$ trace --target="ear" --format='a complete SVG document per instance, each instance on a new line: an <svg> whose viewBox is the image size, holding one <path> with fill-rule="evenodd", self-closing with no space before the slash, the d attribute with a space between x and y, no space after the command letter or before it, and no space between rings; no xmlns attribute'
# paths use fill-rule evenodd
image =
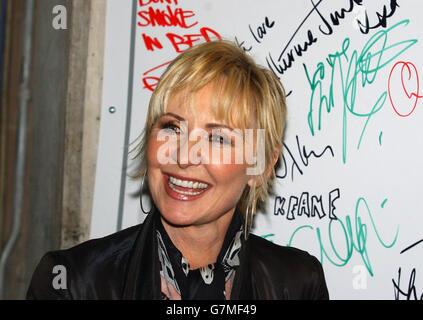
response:
<svg viewBox="0 0 423 320"><path fill-rule="evenodd" d="M254 182L256 186L259 186L261 183L259 177L260 176L251 176L251 178L249 179L247 183L249 185L250 189L254 184Z"/></svg>
<svg viewBox="0 0 423 320"><path fill-rule="evenodd" d="M274 155L272 161L270 162L266 171L266 178L270 178L269 177L271 173L271 169L275 166L278 160L282 149L278 148L277 149L274 153ZM255 181L257 187L258 186L261 185L260 176L253 176L247 182L250 187L252 187Z"/></svg>
<svg viewBox="0 0 423 320"><path fill-rule="evenodd" d="M269 163L269 166L266 171L266 177L269 178L271 173L272 168L275 166L279 158L281 151L280 147L279 149L278 147L277 149L274 153L273 159L271 163Z"/></svg>

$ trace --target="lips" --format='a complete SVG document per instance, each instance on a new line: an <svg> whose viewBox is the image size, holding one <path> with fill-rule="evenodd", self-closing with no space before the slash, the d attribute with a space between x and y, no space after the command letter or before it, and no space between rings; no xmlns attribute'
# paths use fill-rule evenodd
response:
<svg viewBox="0 0 423 320"><path fill-rule="evenodd" d="M190 178L174 174L166 173L164 173L164 175L171 176L178 179L183 180L191 181L195 182L204 183L209 185L209 183L201 180Z"/></svg>
<svg viewBox="0 0 423 320"><path fill-rule="evenodd" d="M212 186L206 182L201 180L184 177L178 175L170 174L163 173L163 178L165 189L168 195L175 200L190 201L197 199L203 196ZM178 185L174 184L168 180L170 176L177 179L182 180L197 182L203 184L209 185L205 188L191 188Z"/></svg>

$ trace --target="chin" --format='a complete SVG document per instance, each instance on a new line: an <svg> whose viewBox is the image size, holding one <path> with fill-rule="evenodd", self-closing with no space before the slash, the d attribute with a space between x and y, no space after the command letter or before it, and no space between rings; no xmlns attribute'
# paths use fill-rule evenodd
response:
<svg viewBox="0 0 423 320"><path fill-rule="evenodd" d="M160 210L162 218L168 223L175 226L181 226L179 227L188 226L194 224L196 219L193 215L193 210L187 213L182 210L177 210L179 209L172 207L174 208L165 208L162 210Z"/></svg>

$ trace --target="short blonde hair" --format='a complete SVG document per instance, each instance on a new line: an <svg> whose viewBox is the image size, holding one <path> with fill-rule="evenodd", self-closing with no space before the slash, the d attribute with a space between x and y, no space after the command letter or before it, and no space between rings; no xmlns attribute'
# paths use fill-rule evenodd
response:
<svg viewBox="0 0 423 320"><path fill-rule="evenodd" d="M237 128L255 128L265 129L265 172L259 176L260 182L257 187L251 188L247 185L238 203L238 207L245 214L247 206L254 209L259 208L265 203L275 178L275 170L274 166L275 156L279 157L282 150L284 133L286 125L286 102L284 89L278 78L269 70L257 65L254 60L235 44L229 41L222 40L203 43L188 49L178 56L166 69L152 95L150 100L145 127L141 135L141 140L137 148L138 152L136 156L141 158L140 166L133 178L139 178L144 176L147 170L146 149L149 137L156 120L165 112L170 97L183 90L190 100L195 92L208 84L213 84L214 96L220 101L211 101L214 107L216 119L230 124ZM192 107L192 103L187 104Z"/></svg>

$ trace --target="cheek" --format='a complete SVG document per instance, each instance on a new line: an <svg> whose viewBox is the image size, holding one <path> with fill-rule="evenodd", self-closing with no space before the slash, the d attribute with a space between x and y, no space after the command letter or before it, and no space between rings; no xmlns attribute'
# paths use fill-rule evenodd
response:
<svg viewBox="0 0 423 320"><path fill-rule="evenodd" d="M243 189L248 181L248 177L246 174L246 170L247 166L242 164L222 164L218 165L209 165L209 169L213 176L217 184L223 186L230 186L228 185L234 186L238 185L239 187Z"/></svg>
<svg viewBox="0 0 423 320"><path fill-rule="evenodd" d="M148 166L160 167L162 165L176 164L176 158L177 150L179 143L177 138L173 136L169 137L159 137L158 133L153 132L150 136L147 143L146 149L146 153Z"/></svg>
<svg viewBox="0 0 423 320"><path fill-rule="evenodd" d="M149 138L148 141L147 145L146 150L147 163L149 167L153 166L155 167L160 165L160 163L157 156L160 148L161 146L164 142L162 141L158 141L156 133L152 133Z"/></svg>
<svg viewBox="0 0 423 320"><path fill-rule="evenodd" d="M150 137L147 144L146 150L146 154L148 166L149 166L157 162L156 156L155 156L159 147L159 146L156 139L153 139L153 136L150 136Z"/></svg>

